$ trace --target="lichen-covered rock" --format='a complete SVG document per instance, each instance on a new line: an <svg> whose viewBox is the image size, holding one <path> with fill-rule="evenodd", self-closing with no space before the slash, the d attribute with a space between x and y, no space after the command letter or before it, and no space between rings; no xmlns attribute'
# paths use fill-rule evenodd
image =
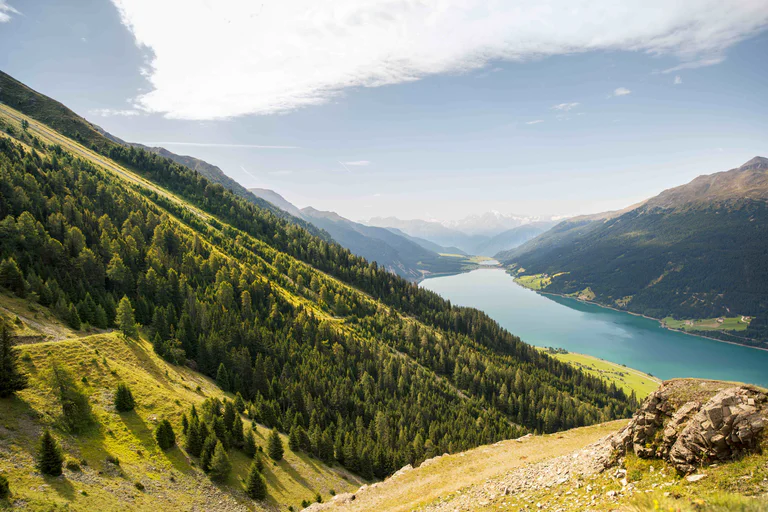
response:
<svg viewBox="0 0 768 512"><path fill-rule="evenodd" d="M646 399L629 424L611 439L612 446L621 454L631 451L643 458L657 457L667 460L683 473L692 473L700 464L730 460L757 449L768 417L768 395L756 387L744 385L734 386L730 384L714 381L674 380L666 382Z"/></svg>

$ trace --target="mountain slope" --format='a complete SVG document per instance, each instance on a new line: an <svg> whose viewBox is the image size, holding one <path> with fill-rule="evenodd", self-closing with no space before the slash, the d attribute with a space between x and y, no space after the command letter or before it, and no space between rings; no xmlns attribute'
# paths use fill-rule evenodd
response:
<svg viewBox="0 0 768 512"><path fill-rule="evenodd" d="M88 147L5 105L0 105L0 286L32 304L48 307L78 333L90 325L107 331L116 325L118 302L130 301L143 334L166 361L195 368L228 392L241 394L251 418L299 438L299 450L329 464L338 464L366 478L383 477L408 462L416 463L437 453L453 452L516 435L527 430L552 431L628 415L634 401L623 392L534 350L477 310L457 307L247 201L169 159L105 139ZM58 427L54 416L30 418L36 428Z"/></svg>
<svg viewBox="0 0 768 512"><path fill-rule="evenodd" d="M446 247L454 246L468 254L473 254L477 245L487 240L489 237L485 235L470 235L455 229L447 227L437 222L426 221L417 219L409 220L402 220L395 217L373 217L367 223L368 225L385 228L395 228L406 233L411 236L425 239L433 243Z"/></svg>
<svg viewBox="0 0 768 512"><path fill-rule="evenodd" d="M768 159L757 157L736 169L697 178L689 184L666 191L651 199L626 211L594 218L576 218L562 223L520 247L498 256L519 273L553 275L545 291L567 294L593 294L597 302L658 318L697 319L743 316L754 317L746 331L740 333L708 331L707 335L750 344L759 343L753 340L768 340L768 253Z"/></svg>
<svg viewBox="0 0 768 512"><path fill-rule="evenodd" d="M383 228L367 226L344 218L334 212L322 211L309 207L300 210L276 192L268 189L250 189L252 193L296 217L304 220L330 235L332 239L355 254L369 261L375 261L382 267L400 276L413 281L422 279L427 274L441 272L458 272L471 265L467 260L454 258L445 258L413 241L404 236Z"/></svg>
<svg viewBox="0 0 768 512"><path fill-rule="evenodd" d="M116 332L83 336L71 331L68 339L21 345L23 367L30 379L30 386L14 399L0 400L3 410L0 443L0 472L10 480L14 504L22 509L47 510L53 507L107 511L161 509L250 510L254 504L242 491L241 480L247 477L250 458L236 449L229 453L234 468L224 485L213 484L184 452L181 418L194 403L199 409L206 396L224 400L226 396L213 381L184 366L172 365L158 356L146 339L128 340ZM60 406L47 377L55 363L77 377L92 406L95 424L82 433L74 434L55 430L70 461L62 479L44 477L31 469L42 427L54 427ZM318 493L329 500L331 491L352 490L361 479L339 467L332 468L299 452L287 448L284 461L270 465L265 473L269 499L263 504L268 508L298 507L302 500L313 501ZM129 384L138 405L130 413L117 413L111 403L117 383ZM164 453L155 443L154 430L162 418L172 423L179 445ZM37 304L36 319L15 324L26 332L34 332L43 315L47 317L42 326L67 331L66 327L51 320L52 314ZM266 452L269 429L254 422L256 443ZM117 457L120 466L108 462L107 456ZM0 304L9 305L10 298L0 295ZM251 420L244 415L245 428L250 430ZM20 312L11 303L9 313ZM29 418L46 418L36 422Z"/></svg>
<svg viewBox="0 0 768 512"><path fill-rule="evenodd" d="M506 230L494 236L490 239L478 245L474 252L479 255L492 257L499 253L519 246L551 228L555 224L550 222L534 222Z"/></svg>
<svg viewBox="0 0 768 512"><path fill-rule="evenodd" d="M330 502L312 505L307 511L334 510L352 511L385 510L392 511L523 510L577 511L592 510L714 512L735 510L758 512L767 509L765 470L768 457L762 449L767 438L764 426L768 418L765 390L733 383L692 379L674 379L666 382L645 401L630 422L619 421L571 430L556 435L528 436L481 447L459 454L438 456L415 468L407 466L376 486L364 486L352 493L336 495ZM679 473L680 457L683 453L696 463L693 474ZM722 432L741 432L740 436L715 435L715 443L708 441L718 429ZM699 445L713 450L703 453Z"/></svg>

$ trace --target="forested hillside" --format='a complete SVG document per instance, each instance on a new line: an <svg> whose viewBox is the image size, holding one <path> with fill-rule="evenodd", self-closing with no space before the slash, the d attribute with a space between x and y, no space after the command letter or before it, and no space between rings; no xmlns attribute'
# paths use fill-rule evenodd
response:
<svg viewBox="0 0 768 512"><path fill-rule="evenodd" d="M748 344L765 343L768 338L768 182L768 159L757 157L736 169L698 178L687 185L669 190L626 212L595 219L576 219L562 223L524 245L499 256L518 273L526 275L547 274L549 283L543 290L558 293L588 296L601 303L658 318L672 317L679 320L736 317L752 317L745 331L708 330L707 335Z"/></svg>
<svg viewBox="0 0 768 512"><path fill-rule="evenodd" d="M0 285L22 298L48 306L74 329L115 327L118 304L123 297L130 302L143 332L166 361L194 368L216 379L222 388L241 395L256 422L299 436L302 449L325 461L336 461L365 477L385 476L406 463L514 436L526 430L552 431L629 415L637 403L619 390L534 350L477 310L453 307L446 301L241 198L175 162L141 149L116 144L93 132L79 137L84 147L2 105L0 153ZM41 120L57 117L40 106L48 99L26 90L27 99L15 104ZM63 122L64 135L76 137ZM7 88L1 89L0 98L5 103Z"/></svg>

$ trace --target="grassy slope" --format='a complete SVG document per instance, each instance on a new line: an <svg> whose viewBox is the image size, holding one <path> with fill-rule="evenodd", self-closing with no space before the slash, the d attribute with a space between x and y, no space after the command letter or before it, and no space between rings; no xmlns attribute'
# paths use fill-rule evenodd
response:
<svg viewBox="0 0 768 512"><path fill-rule="evenodd" d="M118 333L111 332L64 340L21 345L23 364L30 377L30 386L15 398L0 400L0 472L10 480L14 500L21 500L30 510L49 510L53 507L73 507L83 510L171 509L208 509L226 506L235 509L255 508L255 504L243 494L241 480L247 475L250 459L236 450L229 452L234 468L226 485L215 486L178 447L166 452L159 451L153 437L154 426L162 417L170 420L182 445L181 414L208 396L224 397L224 393L209 379L187 368L170 365L158 357L146 340L127 340ZM267 507L285 509L289 504L297 508L303 499L313 500L318 493L329 499L331 490L342 492L359 486L363 481L341 468L330 468L306 455L290 452L285 438L286 458L277 464L267 462L265 470L269 495ZM55 427L60 408L44 377L54 357L77 378L86 377L85 391L89 396L97 423L81 436L64 435ZM54 433L61 441L68 459L88 461L82 472L65 471L64 478L47 478L30 469L40 432L43 427L54 427ZM134 412L119 414L114 411L112 399L117 382L129 383L138 405ZM268 430L257 425L256 443L265 448ZM119 469L106 461L107 454L120 459ZM141 482L146 490L135 489L134 482ZM23 329L36 330L25 323ZM251 425L247 418L243 420L247 428Z"/></svg>
<svg viewBox="0 0 768 512"><path fill-rule="evenodd" d="M462 489L482 484L488 480L519 467L561 455L581 448L617 430L626 424L627 420L620 420L599 425L579 428L551 435L535 436L521 443L514 440L503 441L457 454L443 456L423 463L420 467L391 478L356 494L356 499L345 507L328 507L332 510L339 509L354 511L385 510L390 511L403 511L418 508Z"/></svg>
<svg viewBox="0 0 768 512"><path fill-rule="evenodd" d="M661 380L643 372L622 365L584 354L572 353L565 354L550 354L551 356L580 368L586 372L600 377L609 382L615 383L617 387L624 389L628 394L634 391L639 399L643 399L660 385Z"/></svg>
<svg viewBox="0 0 768 512"><path fill-rule="evenodd" d="M337 502L330 502L323 510L458 510L489 511L493 510L598 511L635 511L658 510L678 512L722 512L734 510L753 512L768 510L768 436L763 436L761 453L748 455L736 461L708 466L699 470L705 477L695 483L677 474L674 468L659 459L641 459L630 453L621 464L626 471L627 487L620 480L625 476L613 469L590 476L571 475L563 483L537 486L523 492L507 494L499 491L500 484L506 486L510 475L528 466L559 457L587 457L590 451L582 451L588 445L620 429L627 420L611 422L518 441L510 440L476 448L462 453L434 458L415 469L398 474L383 482L355 492L355 500L342 505ZM678 387L678 396L671 401L678 407L688 400L708 398L728 384L723 382L682 379L690 385ZM458 500L461 496L470 497L471 508L467 508L467 501Z"/></svg>
<svg viewBox="0 0 768 512"><path fill-rule="evenodd" d="M749 321L744 321L742 316L724 318L722 323L719 323L717 318L689 320L676 320L671 317L664 318L662 322L666 327L688 331L721 331L725 330L740 331L745 331L749 325Z"/></svg>

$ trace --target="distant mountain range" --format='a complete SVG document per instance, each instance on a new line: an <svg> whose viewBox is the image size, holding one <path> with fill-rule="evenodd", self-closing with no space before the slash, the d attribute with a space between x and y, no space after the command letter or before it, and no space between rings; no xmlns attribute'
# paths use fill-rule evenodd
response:
<svg viewBox="0 0 768 512"><path fill-rule="evenodd" d="M657 318L690 319L690 330L696 330L696 319L714 319L715 324L726 325L725 318L752 318L748 325L737 325L739 330L709 329L705 334L741 343L768 345L768 192L768 158L756 157L739 167L728 171L698 177L686 185L667 190L655 197L621 211L574 218L563 222L521 246L499 254L498 258L520 275L542 275L543 291L580 296L607 305Z"/></svg>
<svg viewBox="0 0 768 512"><path fill-rule="evenodd" d="M467 258L440 256L451 250L423 240L419 240L392 229L364 225L345 218L334 212L317 210L311 207L300 209L273 190L253 187L249 192L290 214L311 224L329 234L334 240L354 253L378 264L383 267L409 280L419 280L429 274L458 272L472 265Z"/></svg>
<svg viewBox="0 0 768 512"><path fill-rule="evenodd" d="M460 220L446 221L430 221L417 219L405 220L394 217L375 217L367 221L367 225L395 229L402 233L445 247L454 247L464 253L487 256L491 256L500 251L514 248L546 230L556 223L553 217L507 215L496 212L489 212L481 215L472 215ZM524 226L528 227L518 230Z"/></svg>

